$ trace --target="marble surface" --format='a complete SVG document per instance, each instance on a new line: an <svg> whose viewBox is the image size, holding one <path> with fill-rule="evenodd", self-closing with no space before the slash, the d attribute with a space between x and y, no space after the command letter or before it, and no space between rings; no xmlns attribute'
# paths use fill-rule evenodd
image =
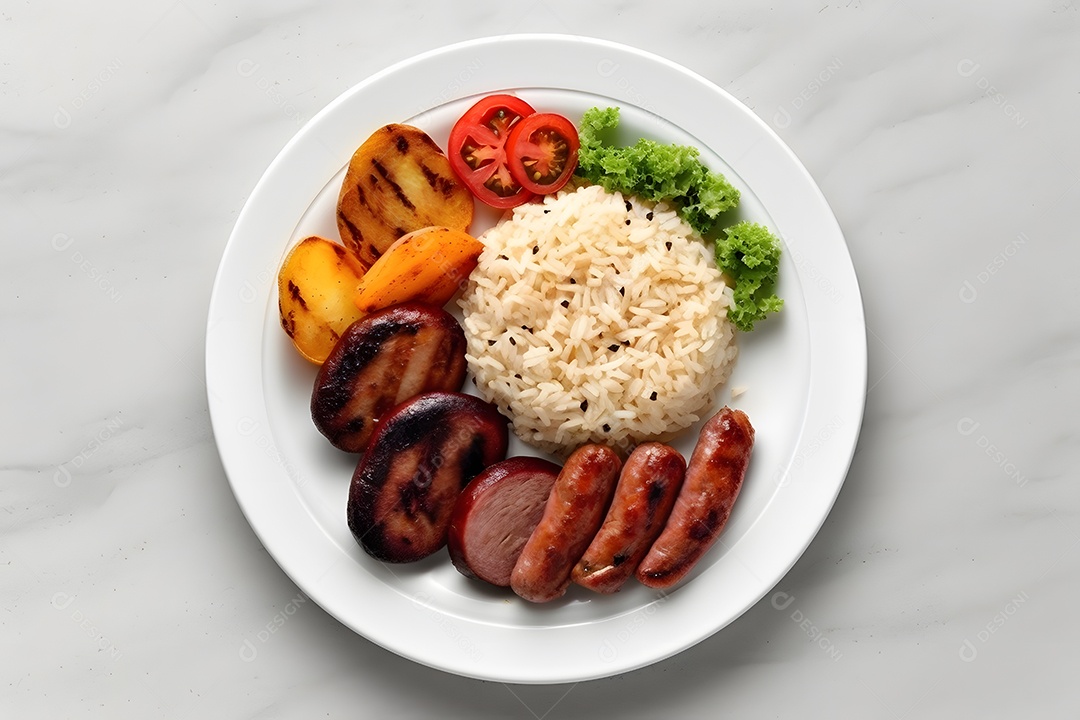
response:
<svg viewBox="0 0 1080 720"><path fill-rule="evenodd" d="M261 717L655 718L748 717L1073 717L1080 700L1074 677L1080 625L1072 599L1080 584L1080 498L1075 489L1080 378L1077 205L1080 194L1080 80L1080 5L1074 0L936 3L925 0L713 4L624 2L426 3L123 1L92 3L7 3L0 12L0 220L3 231L0 448L0 717ZM864 295L870 356L865 421L847 482L823 529L797 565L764 600L718 634L676 657L624 676L573 685L515 686L457 678L402 659L347 631L301 593L263 550L230 492L210 431L203 368L205 322L213 276L237 214L267 164L303 123L346 88L393 62L457 40L515 32L560 32L602 37L659 53L712 79L770 123L815 176L845 232Z"/></svg>

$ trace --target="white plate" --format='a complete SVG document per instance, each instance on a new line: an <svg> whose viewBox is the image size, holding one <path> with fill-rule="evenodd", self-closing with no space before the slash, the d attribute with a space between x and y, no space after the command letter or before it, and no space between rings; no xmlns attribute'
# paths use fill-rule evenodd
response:
<svg viewBox="0 0 1080 720"><path fill-rule="evenodd" d="M751 111L705 79L660 57L608 42L568 36L528 35L483 39L440 49L393 66L349 90L312 119L273 161L245 205L224 253L211 299L206 342L209 407L219 452L239 504L266 548L303 591L343 624L393 652L445 671L483 679L525 683L569 682L614 675L669 657L717 632L764 596L798 559L824 520L845 478L861 422L866 379L865 327L857 282L840 229L819 189L793 154ZM368 557L354 542L345 523L346 496L356 458L334 450L314 429L307 410L315 369L296 354L278 324L275 275L287 248L309 233L337 239L334 210L343 171L353 151L373 130L392 121L419 125L443 146L453 121L481 94L514 91L541 110L560 111L576 120L591 105L619 105L626 140L640 136L697 145L709 165L724 172L742 191L741 216L765 223L782 237L785 246L779 291L786 303L782 312L740 338L740 356L733 377L717 398L746 410L757 430L757 443L742 494L722 538L682 587L666 595L635 585L607 598L573 587L564 600L538 607L459 575L443 551L415 565L386 566ZM688 455L697 431L682 437L679 446ZM482 212L472 230L479 232L494 216ZM748 391L732 401L728 388L740 386ZM530 452L517 442L510 454Z"/></svg>

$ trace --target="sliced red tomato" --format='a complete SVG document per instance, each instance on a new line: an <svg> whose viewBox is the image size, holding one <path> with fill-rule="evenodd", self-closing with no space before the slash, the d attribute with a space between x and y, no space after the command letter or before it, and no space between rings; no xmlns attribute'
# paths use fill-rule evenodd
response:
<svg viewBox="0 0 1080 720"><path fill-rule="evenodd" d="M533 193L525 189L512 175L508 162L507 143L513 128L525 117L533 115L535 111L528 103L512 95L498 94L485 97L471 107L455 124L450 134L447 153L454 172L479 200L491 206L503 209L517 206L532 198Z"/></svg>
<svg viewBox="0 0 1080 720"><path fill-rule="evenodd" d="M577 131L572 122L563 116L555 113L535 113L524 118L513 127L507 144L511 177L523 188L537 195L555 193L567 183L576 168L580 143Z"/></svg>

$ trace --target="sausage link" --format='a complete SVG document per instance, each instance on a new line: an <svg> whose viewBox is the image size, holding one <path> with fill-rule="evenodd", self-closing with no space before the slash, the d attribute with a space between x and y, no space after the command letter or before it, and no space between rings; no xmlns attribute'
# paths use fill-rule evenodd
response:
<svg viewBox="0 0 1080 720"><path fill-rule="evenodd" d="M511 588L520 596L532 602L546 602L562 596L569 585L572 568L600 527L613 493L622 463L614 451L602 445L589 444L581 447L568 458L548 498L541 520L526 543L514 567L511 577Z"/></svg>
<svg viewBox="0 0 1080 720"><path fill-rule="evenodd" d="M637 446L624 465L611 506L601 528L573 570L570 578L577 584L600 593L614 593L633 575L636 568L663 529L683 482L686 466L685 460L679 452L665 444L651 442Z"/></svg>
<svg viewBox="0 0 1080 720"><path fill-rule="evenodd" d="M684 482L665 527L638 568L636 574L640 582L651 588L661 589L670 588L682 580L695 564L715 542L723 530L742 485L754 441L754 429L744 412L725 407L705 424L691 457Z"/></svg>

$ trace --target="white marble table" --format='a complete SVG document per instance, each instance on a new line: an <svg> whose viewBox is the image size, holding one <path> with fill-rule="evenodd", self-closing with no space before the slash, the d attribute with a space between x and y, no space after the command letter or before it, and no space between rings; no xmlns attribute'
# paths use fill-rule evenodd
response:
<svg viewBox="0 0 1080 720"><path fill-rule="evenodd" d="M0 216L4 233L0 530L0 718L395 717L628 718L777 717L1074 717L1080 700L1075 677L1080 621L1070 599L1080 586L1080 498L1075 489L1080 373L1078 201L1080 197L1080 5L1073 0L1009 2L669 3L622 2L422 3L291 2L287 7L192 0L90 4L9 3L0 12ZM801 157L831 203L847 238L864 294L869 346L869 389L861 438L845 487L817 539L776 589L732 625L683 654L628 675L574 685L512 686L458 678L401 659L347 630L303 596L262 548L231 495L210 431L203 371L204 330L212 279L237 213L269 161L306 120L346 88L394 61L452 42L515 31L595 35L658 53L701 73L757 111Z"/></svg>

